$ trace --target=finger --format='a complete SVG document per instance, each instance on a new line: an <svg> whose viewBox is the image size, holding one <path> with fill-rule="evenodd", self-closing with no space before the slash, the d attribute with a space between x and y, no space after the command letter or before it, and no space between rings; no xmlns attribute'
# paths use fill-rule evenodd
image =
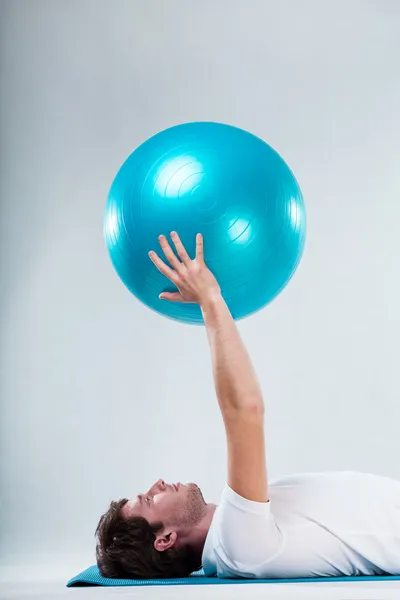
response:
<svg viewBox="0 0 400 600"><path fill-rule="evenodd" d="M162 274L164 275L174 283L176 283L179 279L175 271L163 262L154 251L150 251L149 256L153 263Z"/></svg>
<svg viewBox="0 0 400 600"><path fill-rule="evenodd" d="M159 298L163 300L167 300L171 302L177 302L184 303L185 301L179 292L169 293L171 292L162 292L164 293L160 294Z"/></svg>
<svg viewBox="0 0 400 600"><path fill-rule="evenodd" d="M198 233L196 236L196 259L204 261L204 247L203 238L202 234Z"/></svg>
<svg viewBox="0 0 400 600"><path fill-rule="evenodd" d="M161 247L165 256L173 268L177 271L181 268L182 264L178 259L174 253L167 239L164 235L160 235L158 238Z"/></svg>
<svg viewBox="0 0 400 600"><path fill-rule="evenodd" d="M180 239L178 234L174 231L170 234L173 242L177 251L178 255L181 259L184 265L188 266L191 261L191 260L181 240Z"/></svg>

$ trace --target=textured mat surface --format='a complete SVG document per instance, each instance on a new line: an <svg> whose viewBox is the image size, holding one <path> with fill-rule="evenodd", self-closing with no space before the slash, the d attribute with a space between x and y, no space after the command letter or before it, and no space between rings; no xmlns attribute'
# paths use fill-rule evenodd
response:
<svg viewBox="0 0 400 600"><path fill-rule="evenodd" d="M339 577L308 578L292 579L222 579L215 577L206 577L202 571L199 571L186 578L176 579L136 580L126 579L110 579L102 577L97 566L92 566L71 579L67 584L67 587L87 585L110 586L155 586L178 585L236 584L251 583L290 583L313 582L347 582L354 581L358 582L369 581L381 581L400 580L400 576L373 576Z"/></svg>

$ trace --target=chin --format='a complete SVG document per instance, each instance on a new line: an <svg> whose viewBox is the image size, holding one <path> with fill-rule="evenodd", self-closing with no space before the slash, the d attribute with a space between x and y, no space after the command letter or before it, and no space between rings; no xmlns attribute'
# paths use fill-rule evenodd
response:
<svg viewBox="0 0 400 600"><path fill-rule="evenodd" d="M194 496L195 496L202 501L202 503L206 504L206 503L201 490L199 486L197 484L193 483L190 483L186 485L188 487L190 491L188 492L190 493Z"/></svg>

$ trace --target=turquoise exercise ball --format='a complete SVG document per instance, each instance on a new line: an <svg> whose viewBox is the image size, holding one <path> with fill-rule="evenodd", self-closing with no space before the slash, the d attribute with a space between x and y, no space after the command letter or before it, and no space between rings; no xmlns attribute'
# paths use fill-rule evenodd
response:
<svg viewBox="0 0 400 600"><path fill-rule="evenodd" d="M195 256L195 237L198 232L203 233L205 261L218 280L224 297L234 318L239 319L257 311L272 301L286 285L297 268L304 248L306 224L305 208L299 186L293 174L282 158L265 142L247 131L228 125L211 122L193 122L172 127L158 133L139 146L124 162L113 181L107 200L104 225L106 243L113 266L125 286L145 305L166 317L187 323L203 324L199 305L174 303L158 299L162 291L176 291L175 286L157 270L148 257L148 252L153 249L166 261L158 242L158 235L177 231L190 256Z"/></svg>

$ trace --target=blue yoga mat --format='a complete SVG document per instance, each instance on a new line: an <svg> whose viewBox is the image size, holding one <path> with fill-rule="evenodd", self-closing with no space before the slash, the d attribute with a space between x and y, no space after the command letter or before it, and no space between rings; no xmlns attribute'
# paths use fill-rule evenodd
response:
<svg viewBox="0 0 400 600"><path fill-rule="evenodd" d="M400 576L366 576L344 577L330 577L286 579L225 579L214 577L205 577L203 570L193 573L190 577L177 579L132 580L130 579L111 579L102 577L97 566L92 566L71 579L67 584L67 587L88 585L111 586L150 586L181 585L234 584L247 583L288 583L311 582L338 582L359 581L400 580Z"/></svg>

